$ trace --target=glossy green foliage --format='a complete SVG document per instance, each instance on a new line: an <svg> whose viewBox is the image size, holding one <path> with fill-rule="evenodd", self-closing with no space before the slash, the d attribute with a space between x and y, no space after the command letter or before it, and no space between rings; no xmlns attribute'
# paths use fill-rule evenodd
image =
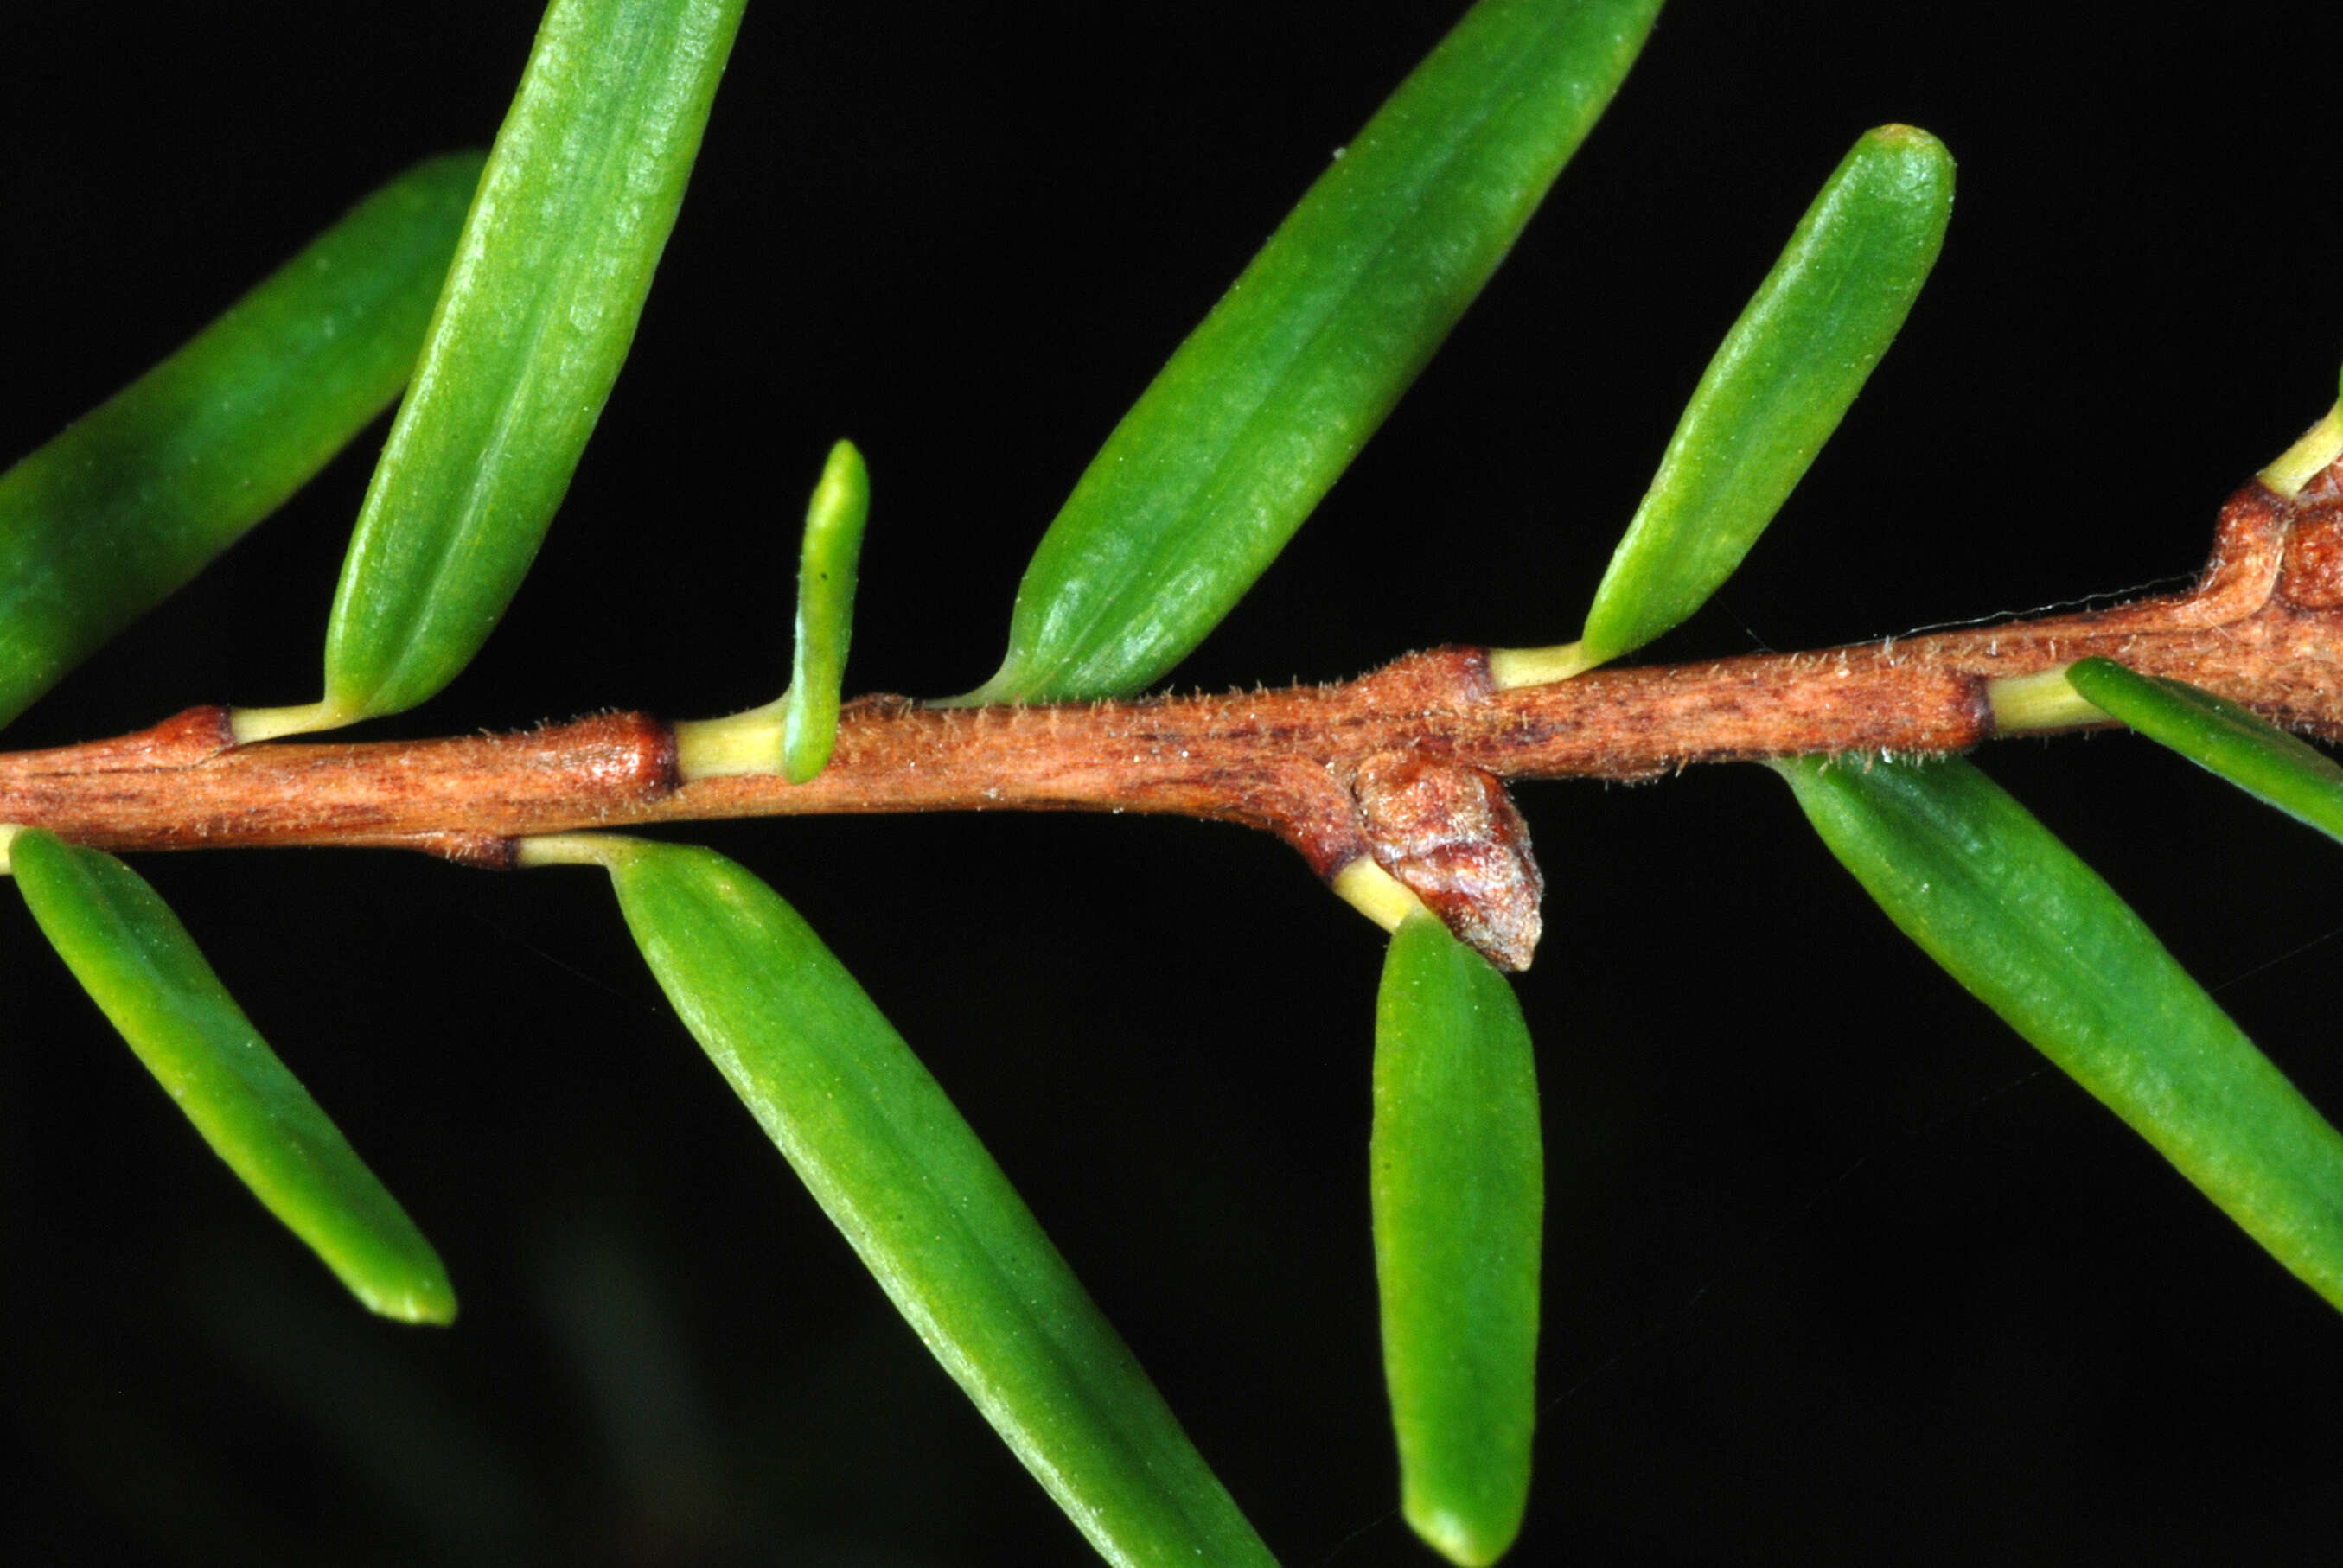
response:
<svg viewBox="0 0 2343 1568"><path fill-rule="evenodd" d="M299 487L394 397L412 368L481 166L478 154L458 154L423 163L379 189L166 359L0 477L0 723L11 719L136 617L172 593Z"/></svg>
<svg viewBox="0 0 2343 1568"><path fill-rule="evenodd" d="M1047 532L1020 586L1004 666L970 701L1054 701L1132 692L1160 678L1204 638L1264 570L1382 422L1485 282L1623 79L1652 23L1659 0L1482 0L1413 73L1312 187L1111 435Z"/></svg>
<svg viewBox="0 0 2343 1568"><path fill-rule="evenodd" d="M626 919L655 975L693 1034L928 1347L1104 1558L1116 1564L1257 1566L1273 1562L1125 1346L1100 1312L966 1121L856 982L785 901L736 864L705 849L630 842L612 847L610 868Z"/></svg>
<svg viewBox="0 0 2343 1568"><path fill-rule="evenodd" d="M865 461L852 443L841 440L833 447L808 507L800 558L791 681L784 706L783 752L785 774L795 783L809 782L826 766L836 739L844 668L849 650L861 539L870 500Z"/></svg>
<svg viewBox="0 0 2343 1568"><path fill-rule="evenodd" d="M1702 377L1641 504L1596 593L1582 638L1582 656L1599 664L1641 646L1687 618L1729 578L1813 462L1901 327L1941 248L1954 195L1954 163L1937 139L1914 127L1889 125L1864 135L1835 171Z"/></svg>
<svg viewBox="0 0 2343 1568"><path fill-rule="evenodd" d="M34 918L76 978L203 1137L262 1202L320 1257L367 1309L407 1322L444 1323L454 1319L457 1301L441 1261L419 1231L236 1006L177 919L142 878L108 854L65 844L45 830L25 830L8 845L12 870Z"/></svg>
<svg viewBox="0 0 2343 1568"><path fill-rule="evenodd" d="M1526 1508L1534 1429L1544 1162L1531 1038L1506 980L1431 915L1417 912L1403 920L1389 945L1377 1003L1371 1157L1373 1228L1386 1373L1400 1456L1403 1513L1418 1534L1453 1562L1472 1568L1494 1562L1513 1542Z"/></svg>
<svg viewBox="0 0 2343 1568"><path fill-rule="evenodd" d="M480 648L527 573L617 377L682 196L739 15L741 0L554 0L543 20L525 75L494 146L415 376L365 501L337 589L327 640L324 721L342 721L409 709L441 689Z"/></svg>
<svg viewBox="0 0 2343 1568"><path fill-rule="evenodd" d="M2087 658L2070 666L2066 676L2078 694L2116 719L2328 836L2343 840L2343 767L2309 745L2235 703L2183 682L2140 675L2106 658Z"/></svg>
<svg viewBox="0 0 2343 1568"><path fill-rule="evenodd" d="M1899 927L1961 983L2146 1139L2263 1247L2333 1304L2343 1308L2343 1141L2179 965L2116 893L2007 794L1961 759L1924 764L1798 759L1777 766L1825 842Z"/></svg>

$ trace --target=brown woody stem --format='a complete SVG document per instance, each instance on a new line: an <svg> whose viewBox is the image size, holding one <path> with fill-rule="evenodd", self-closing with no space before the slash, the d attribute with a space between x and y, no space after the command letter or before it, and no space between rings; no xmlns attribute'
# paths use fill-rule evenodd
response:
<svg viewBox="0 0 2343 1568"><path fill-rule="evenodd" d="M848 707L829 769L804 786L771 774L681 779L671 726L640 714L610 714L520 734L407 742L233 745L225 709L194 709L147 731L96 743L0 757L0 822L48 828L75 841L117 851L279 845L405 846L480 865L510 866L522 837L715 818L965 809L1071 809L1176 813L1262 827L1293 844L1324 878L1368 854L1500 964L1525 968L1537 934L1538 875L1503 783L1521 779L1646 779L1694 763L1824 752L1939 753L1963 750L2007 729L1996 717L1995 685L2097 654L2216 691L2294 729L2343 737L2343 485L2338 464L2289 497L2250 484L2224 508L2211 562L2195 590L2103 610L1809 653L1589 673L1552 684L1496 690L1484 650L1454 647L1411 656L1351 683L1255 693L1032 708L940 709L880 696Z"/></svg>

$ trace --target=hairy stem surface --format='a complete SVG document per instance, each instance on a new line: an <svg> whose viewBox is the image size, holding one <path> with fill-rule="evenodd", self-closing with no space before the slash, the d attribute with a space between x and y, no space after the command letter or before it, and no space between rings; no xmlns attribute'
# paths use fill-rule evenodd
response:
<svg viewBox="0 0 2343 1568"><path fill-rule="evenodd" d="M623 712L520 733L420 741L234 745L226 709L196 708L146 731L106 741L0 757L0 822L48 828L72 841L116 851L301 844L407 847L482 866L510 866L524 837L690 819L963 809L1071 809L1173 813L1242 823L1277 833L1328 879L1368 855L1497 962L1523 969L1537 936L1538 873L1503 784L1520 779L1647 779L1696 763L1833 752L1946 753L2005 734L2079 728L2104 719L2065 690L2058 669L2094 654L2213 690L2292 729L2343 738L2343 464L2288 496L2254 482L2224 508L2211 562L2194 590L2097 611L1813 652L1586 673L1566 680L1501 690L1484 649L1454 647L1411 656L1344 685L1051 707L930 708L880 695L846 707L830 767L805 785L773 773L688 778L670 724Z"/></svg>

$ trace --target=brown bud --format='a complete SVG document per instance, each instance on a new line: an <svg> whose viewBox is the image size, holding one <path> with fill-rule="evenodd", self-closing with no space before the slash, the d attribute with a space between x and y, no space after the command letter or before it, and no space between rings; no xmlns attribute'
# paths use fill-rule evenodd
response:
<svg viewBox="0 0 2343 1568"><path fill-rule="evenodd" d="M2288 602L2301 608L2321 610L2343 607L2343 502L2329 500L2299 508L2288 532L2278 592Z"/></svg>
<svg viewBox="0 0 2343 1568"><path fill-rule="evenodd" d="M1500 781L1484 772L1410 750L1393 750L1372 756L1357 767L1351 782L1362 825L1376 861L1419 897L1457 935L1502 969L1519 972L1529 967L1541 930L1543 880L1531 851L1527 829Z"/></svg>

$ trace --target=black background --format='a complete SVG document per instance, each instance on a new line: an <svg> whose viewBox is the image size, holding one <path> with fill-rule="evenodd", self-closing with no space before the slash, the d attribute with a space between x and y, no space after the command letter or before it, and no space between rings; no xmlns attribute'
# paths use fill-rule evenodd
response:
<svg viewBox="0 0 2343 1568"><path fill-rule="evenodd" d="M255 1017L443 1250L465 1305L449 1333L372 1322L234 1185L81 999L13 900L0 909L1 1554L13 1561L1077 1564L1087 1552L920 1350L666 1011L589 872L490 877L407 858L281 852L143 861ZM1715 769L1652 789L1523 788L1550 886L1545 947L1519 990L1541 1048L1551 1187L1537 1493L1518 1562L2331 1562L2343 1499L2343 1323L1886 927L1760 769ZM1707 354L1850 139L1889 118L1931 127L1963 162L1946 256L1896 350L1744 572L1653 658L1823 645L2187 577L2221 498L2327 407L2343 341L2334 7L2234 3L2159 29L2130 5L1678 2L1613 110L1451 345L1275 569L1179 673L1182 688L1342 678L1427 644L1565 639ZM536 572L483 657L439 701L380 733L509 727L613 705L709 715L767 699L784 678L798 509L831 438L856 437L875 474L851 688L944 694L990 673L1022 560L1091 449L1293 198L1448 21L1452 6L1302 0L1271 6L751 7L638 345ZM1291 1568L1430 1562L1398 1522L1379 1384L1363 1170L1376 935L1270 840L1184 821L1008 817L718 826L699 834L770 879L822 931L955 1095ZM529 45L532 5L411 0L399 5L16 5L0 28L0 448L26 450L176 344L366 190L419 156L490 136ZM1996 746L1986 765L2111 879L2318 1102L2343 1111L2329 988L2343 918L2335 849L2136 740ZM25 715L18 745L112 734L194 702L307 700L334 574L378 428L242 548Z"/></svg>

